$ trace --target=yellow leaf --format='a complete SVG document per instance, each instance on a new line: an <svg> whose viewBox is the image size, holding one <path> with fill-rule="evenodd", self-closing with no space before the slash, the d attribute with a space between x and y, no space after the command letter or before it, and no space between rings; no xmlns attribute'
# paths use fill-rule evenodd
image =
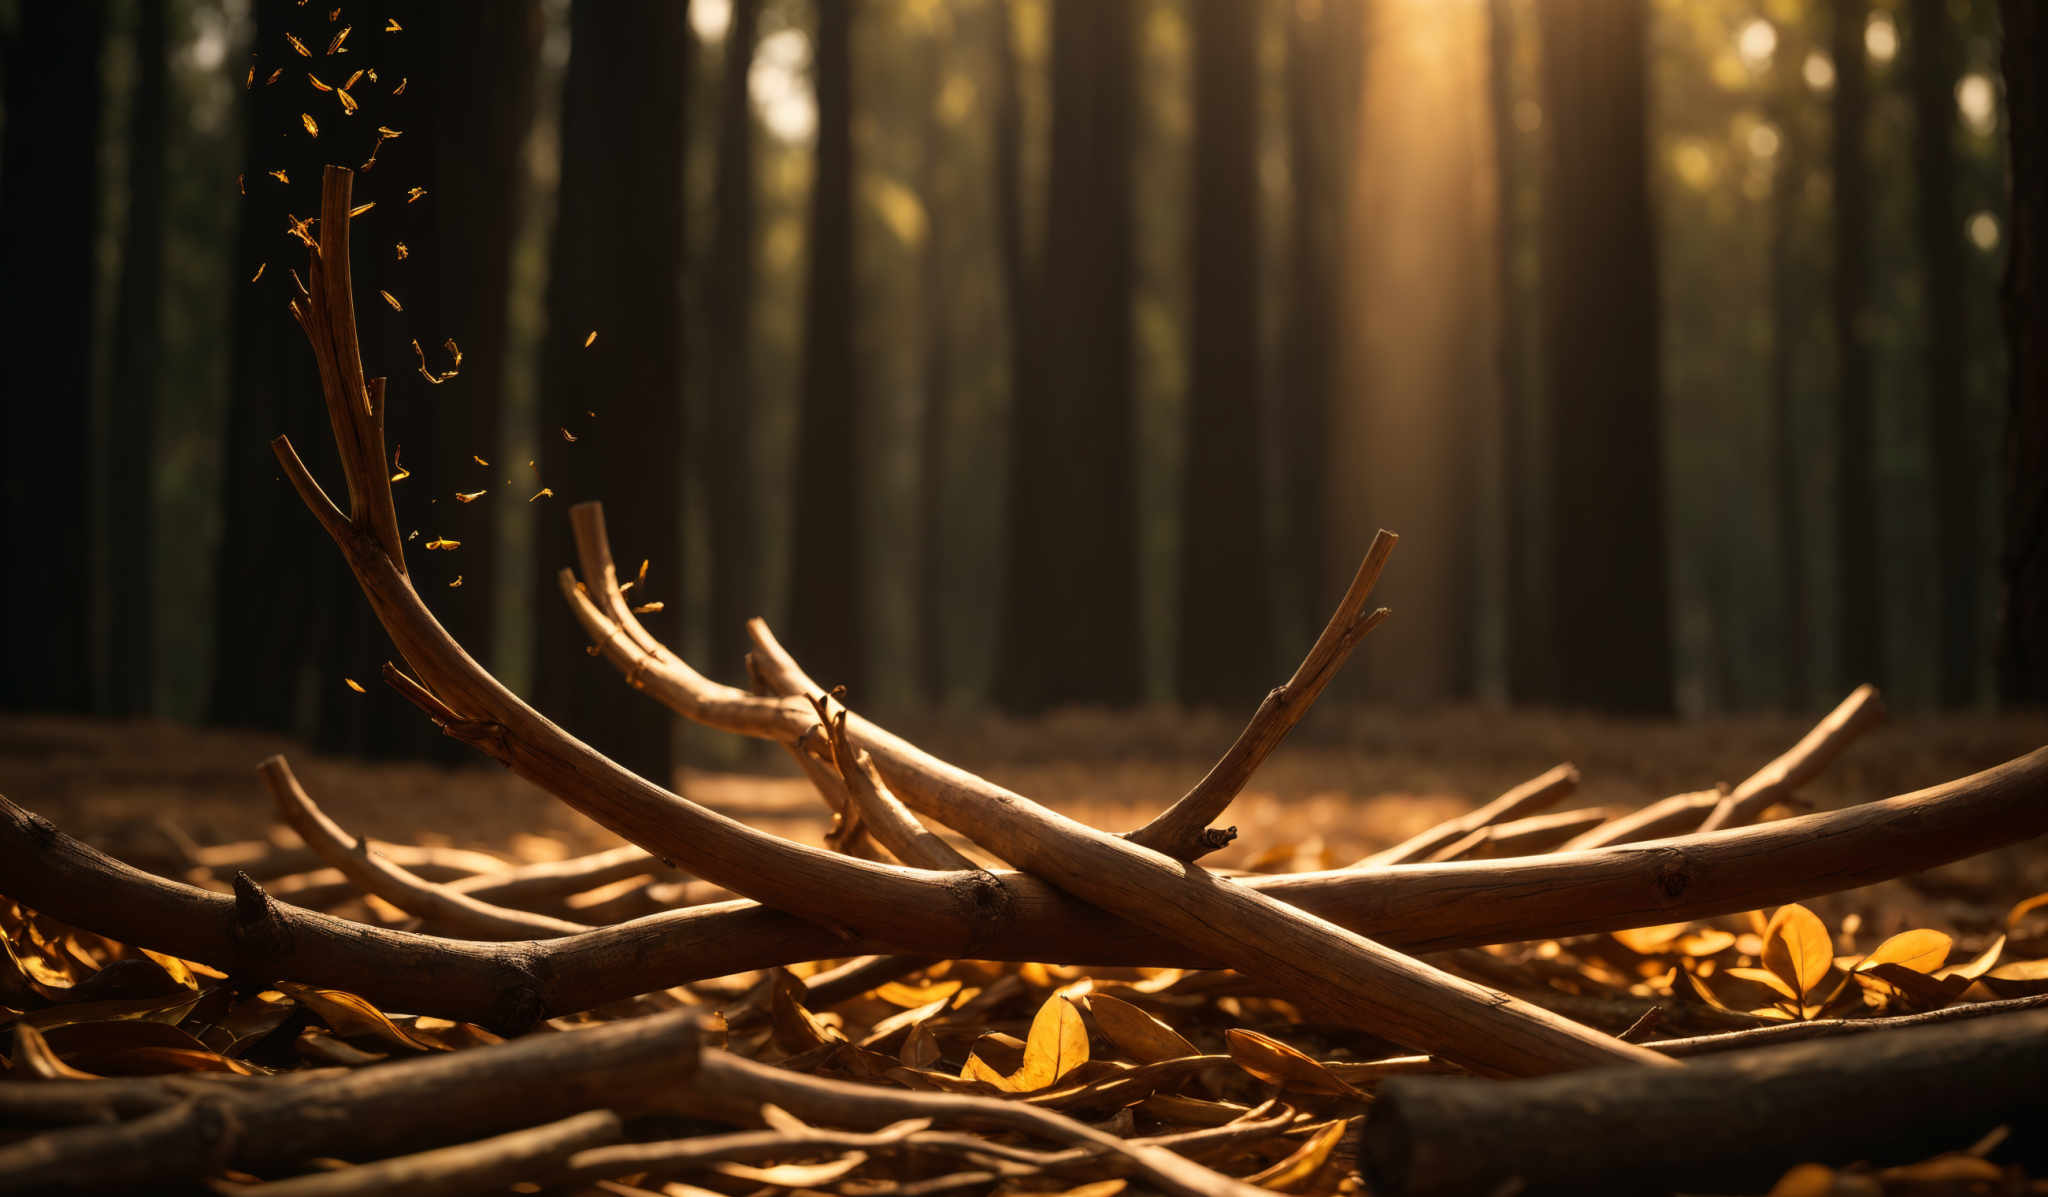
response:
<svg viewBox="0 0 2048 1197"><path fill-rule="evenodd" d="M1079 1012L1068 997L1056 993L1043 1004L1034 1019L1027 1038L1021 1063L1015 1072L1005 1076L982 1061L978 1055L970 1056L965 1074L970 1079L982 1080L1008 1092L1034 1092L1050 1086L1089 1058L1087 1031Z"/></svg>
<svg viewBox="0 0 2048 1197"><path fill-rule="evenodd" d="M462 541L443 537L436 537L426 542L422 548L431 551L451 551L460 547Z"/></svg>
<svg viewBox="0 0 2048 1197"><path fill-rule="evenodd" d="M441 1050L441 1045L408 1033L366 1000L352 993L291 982L280 982L277 987L319 1018L338 1036L375 1038L390 1046L419 1051Z"/></svg>
<svg viewBox="0 0 2048 1197"><path fill-rule="evenodd" d="M856 1151L848 1153L837 1160L818 1164L787 1164L759 1167L727 1161L716 1161L710 1166L721 1174L757 1184L794 1189L818 1188L834 1183L867 1161L866 1153Z"/></svg>
<svg viewBox="0 0 2048 1197"><path fill-rule="evenodd" d="M2006 937L2000 934L1983 953L1966 964L1948 967L1941 970L1938 975L1942 980L1954 977L1962 977L1973 980L1983 976L1995 966L2005 947Z"/></svg>
<svg viewBox="0 0 2048 1197"><path fill-rule="evenodd" d="M352 26L345 26L334 36L324 54L331 56L343 50L343 44L346 38L352 30Z"/></svg>
<svg viewBox="0 0 2048 1197"><path fill-rule="evenodd" d="M1765 966L1781 978L1800 995L1816 986L1833 964L1832 944L1828 931L1820 919L1804 906L1794 903L1780 907L1773 915L1765 930L1762 956Z"/></svg>
<svg viewBox="0 0 2048 1197"><path fill-rule="evenodd" d="M319 134L319 129L317 124L310 114L302 113L301 116L303 126L310 135L317 138Z"/></svg>
<svg viewBox="0 0 2048 1197"><path fill-rule="evenodd" d="M1683 923L1674 923L1611 932L1612 938L1631 951L1641 955L1654 955L1663 952L1683 933L1689 924Z"/></svg>
<svg viewBox="0 0 2048 1197"><path fill-rule="evenodd" d="M949 998L962 987L962 981L957 978L946 978L920 985L901 981L889 981L872 991L873 996L892 1005L905 1009L922 1006L942 998Z"/></svg>
<svg viewBox="0 0 2048 1197"><path fill-rule="evenodd" d="M1859 970L1865 970L1879 964L1892 963L1923 973L1931 974L1943 966L1953 946L1951 937L1941 932L1927 929L1917 929L1894 935L1882 943L1858 965Z"/></svg>
<svg viewBox="0 0 2048 1197"><path fill-rule="evenodd" d="M1097 993L1087 997L1087 1006L1098 1030L1124 1053L1141 1064L1199 1054L1192 1044L1156 1017L1134 1005L1109 995Z"/></svg>
<svg viewBox="0 0 2048 1197"><path fill-rule="evenodd" d="M399 300L392 295L389 291L380 289L379 294L392 309L396 311L402 311L403 307Z"/></svg>
<svg viewBox="0 0 2048 1197"><path fill-rule="evenodd" d="M1763 986L1786 999L1796 1000L1802 995L1793 989L1791 984L1774 972L1759 968L1736 966L1723 970L1723 976L1749 981Z"/></svg>
<svg viewBox="0 0 2048 1197"><path fill-rule="evenodd" d="M469 492L455 492L454 496L458 502L467 504L487 493L487 488Z"/></svg>
<svg viewBox="0 0 2048 1197"><path fill-rule="evenodd" d="M588 335L583 343L585 348L589 348L593 344L597 337L597 330L592 330Z"/></svg>
<svg viewBox="0 0 2048 1197"><path fill-rule="evenodd" d="M1312 1179L1323 1169L1343 1137L1349 1120L1339 1119L1326 1124L1291 1154L1267 1168L1246 1178L1248 1182L1277 1192L1293 1192Z"/></svg>
<svg viewBox="0 0 2048 1197"><path fill-rule="evenodd" d="M286 33L286 38L294 50L303 57L312 57L310 51L298 37L290 33Z"/></svg>
<svg viewBox="0 0 2048 1197"><path fill-rule="evenodd" d="M322 81L315 75L308 71L307 78L310 84L316 89L322 92L333 92L335 89L330 85Z"/></svg>
<svg viewBox="0 0 2048 1197"><path fill-rule="evenodd" d="M1245 1071L1264 1081L1303 1092L1360 1097L1359 1091L1333 1074L1319 1062L1285 1043L1250 1030L1232 1029L1225 1034L1230 1057Z"/></svg>
<svg viewBox="0 0 2048 1197"><path fill-rule="evenodd" d="M349 688L359 694L367 692L362 685L352 678L345 677L344 682Z"/></svg>

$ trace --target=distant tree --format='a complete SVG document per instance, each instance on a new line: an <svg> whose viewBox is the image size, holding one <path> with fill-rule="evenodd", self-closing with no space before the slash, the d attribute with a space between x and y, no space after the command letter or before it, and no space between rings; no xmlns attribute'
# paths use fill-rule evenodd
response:
<svg viewBox="0 0 2048 1197"><path fill-rule="evenodd" d="M1278 397L1285 475L1281 480L1283 517L1279 551L1292 578L1295 602L1285 625L1293 636L1313 636L1328 613L1335 585L1325 568L1325 481L1322 468L1343 338L1342 247L1353 172L1354 125L1358 107L1366 0L1329 0L1321 4L1284 4L1287 56L1285 107L1291 190L1286 264L1288 283Z"/></svg>
<svg viewBox="0 0 2048 1197"><path fill-rule="evenodd" d="M111 418L105 430L109 485L103 524L108 563L108 642L107 707L115 715L142 715L152 709L155 604L152 587L156 416L164 395L162 301L165 278L167 113L169 109L169 4L140 4L135 33L136 78L130 99L127 146L128 200L112 334Z"/></svg>
<svg viewBox="0 0 2048 1197"><path fill-rule="evenodd" d="M1511 0L1488 0L1488 96L1494 147L1498 326L1497 356L1504 553L1508 694L1516 702L1537 703L1552 698L1551 628L1539 586L1538 543L1541 524L1533 507L1534 431L1538 427L1540 392L1527 385L1528 369L1525 340L1529 319L1517 261L1527 241L1517 209L1526 182L1519 147L1514 70L1518 29Z"/></svg>
<svg viewBox="0 0 2048 1197"><path fill-rule="evenodd" d="M1549 130L1542 242L1542 283L1546 400L1550 421L1550 516L1557 697L1567 705L1646 715L1670 711L1673 699L1662 434L1656 237L1649 193L1646 66L1647 7L1635 0L1549 0L1535 6L1542 48L1545 122Z"/></svg>
<svg viewBox="0 0 2048 1197"><path fill-rule="evenodd" d="M852 70L851 48L855 0L819 0L817 14L814 74L818 117L805 302L789 645L824 686L846 685L858 703L865 681L866 551L857 465L863 408L854 341Z"/></svg>
<svg viewBox="0 0 2048 1197"><path fill-rule="evenodd" d="M0 527L13 568L0 603L6 664L0 671L0 708L82 712L93 707L93 594L90 523L97 506L92 492L91 387L94 250L98 204L97 139L100 121L105 5L99 0L20 6L15 27L0 43L0 96L4 103L0 156L0 324L9 336L4 368L4 476L0 476Z"/></svg>
<svg viewBox="0 0 2048 1197"><path fill-rule="evenodd" d="M2010 134L2011 205L2008 267L2003 298L2010 367L2004 503L2004 610L1999 666L2002 698L2013 705L2048 706L2048 291L2048 127L2048 16L2034 0L2001 0L2003 67Z"/></svg>
<svg viewBox="0 0 2048 1197"><path fill-rule="evenodd" d="M303 276L308 251L288 230L290 219L317 216L321 169L328 160L358 161L330 139L353 131L328 125L328 145L308 136L302 126L304 80L284 77L293 52L287 36L318 37L314 25L327 14L282 4L257 4L243 95L244 155L239 177L241 213L235 252L232 353L222 453L222 535L215 569L213 678L207 718L217 724L295 732L311 731L325 688L346 692L357 707L399 701L380 690L373 697L346 691L341 678L375 667L387 650L333 675L344 620L353 642L370 643L373 627L342 562L282 481L268 442L285 434L318 471L331 438L313 359L288 309L294 270ZM381 256L357 246L353 256L359 295L374 295ZM366 353L381 348L374 308L360 310ZM359 42L359 52L387 53L400 42L394 39ZM382 181L365 180L367 193Z"/></svg>
<svg viewBox="0 0 2048 1197"><path fill-rule="evenodd" d="M705 433L698 446L697 461L707 500L710 554L709 659L714 676L729 681L744 677L745 621L759 614L754 488L752 407L755 399L750 350L754 294L755 221L754 217L755 121L747 82L758 35L761 0L734 0L722 54L712 207L713 232L700 307L706 327Z"/></svg>
<svg viewBox="0 0 2048 1197"><path fill-rule="evenodd" d="M1772 83L1771 116L1780 141L1773 162L1769 236L1771 335L1767 369L1770 396L1773 487L1780 585L1782 686L1787 707L1802 708L1810 697L1807 603L1809 590L1801 482L1807 471L1798 440L1796 363L1809 324L1805 281L1812 265L1801 258L1800 201L1806 178L1808 149L1799 117L1803 99L1802 58L1793 25L1780 26Z"/></svg>
<svg viewBox="0 0 2048 1197"><path fill-rule="evenodd" d="M1868 0L1831 0L1831 49L1835 72L1831 154L1835 219L1832 311L1838 359L1837 465L1835 494L1838 567L1837 610L1841 681L1882 683L1884 676L1883 636L1885 603L1879 568L1875 493L1874 382L1869 330L1870 181L1866 140L1869 117L1869 75L1865 47Z"/></svg>
<svg viewBox="0 0 2048 1197"><path fill-rule="evenodd" d="M1940 580L1939 695L1943 706L1964 706L1975 700L1980 656L1979 629L1982 528L1971 424L1965 413L1967 350L1966 260L1957 199L1958 168L1955 89L1960 75L1958 35L1947 0L1911 0L1908 6L1907 66L1913 116L1915 231L1922 261L1927 344L1925 362L1932 475L1934 480L1938 574Z"/></svg>
<svg viewBox="0 0 2048 1197"><path fill-rule="evenodd" d="M1193 287L1179 585L1178 694L1193 706L1255 704L1275 680L1264 505L1259 244L1259 107L1248 98L1258 95L1261 7L1238 0L1197 0L1193 8L1194 124L1191 189Z"/></svg>
<svg viewBox="0 0 2048 1197"><path fill-rule="evenodd" d="M919 436L918 501L919 537L917 606L922 694L934 703L943 702L949 685L946 634L951 572L945 547L946 499L955 404L949 258L951 232L942 185L946 148L941 106L950 46L951 8L941 8L942 19L935 20L924 67L925 83L917 132L919 143L916 183L927 219L919 257L920 337L919 388L922 393Z"/></svg>
<svg viewBox="0 0 2048 1197"><path fill-rule="evenodd" d="M1132 0L1054 0L1052 11L1052 125L1044 261L1026 331L1040 365L1031 372L1032 389L1013 395L1006 611L998 629L997 698L1011 710L1036 711L1063 703L1131 704L1139 698L1141 647L1139 631L1132 305L1134 278L1133 138L1136 13Z"/></svg>
<svg viewBox="0 0 2048 1197"><path fill-rule="evenodd" d="M640 559L651 562L647 583L628 592L633 602L663 601L666 607L643 615L656 636L672 640L684 577L676 463L684 453L682 293L685 132L693 50L684 6L664 0L576 0L570 11L571 37L561 116L562 157L541 364L539 484L552 488L537 525L536 682L540 705L569 730L648 777L667 785L673 778L672 718L588 656L586 636L564 608L554 571L576 561L566 507L581 500L603 499L614 548L629 582Z"/></svg>

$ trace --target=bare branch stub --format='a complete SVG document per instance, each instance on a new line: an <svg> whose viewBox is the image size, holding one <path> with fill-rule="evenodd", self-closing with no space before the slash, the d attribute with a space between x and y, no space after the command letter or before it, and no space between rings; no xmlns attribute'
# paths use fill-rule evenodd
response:
<svg viewBox="0 0 2048 1197"><path fill-rule="evenodd" d="M1128 836L1134 842L1180 860L1193 860L1228 845L1235 836L1235 828L1211 828L1261 764L1305 715L1363 637L1389 614L1385 607L1367 612L1365 605L1398 540L1396 533L1378 531L1343 598L1291 678L1267 694L1243 731L1208 774L1170 808Z"/></svg>

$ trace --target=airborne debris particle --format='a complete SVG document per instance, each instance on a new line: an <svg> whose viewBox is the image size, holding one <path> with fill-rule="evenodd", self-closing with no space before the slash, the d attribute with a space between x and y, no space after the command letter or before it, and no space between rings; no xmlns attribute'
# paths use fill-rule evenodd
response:
<svg viewBox="0 0 2048 1197"><path fill-rule="evenodd" d="M462 585L463 579L462 575L458 575L455 579L448 584L450 588L458 588Z"/></svg>
<svg viewBox="0 0 2048 1197"><path fill-rule="evenodd" d="M337 99L340 103L345 115L352 115L357 111L358 105L357 101L345 90L337 90L335 94Z"/></svg>
<svg viewBox="0 0 2048 1197"><path fill-rule="evenodd" d="M349 214L351 219L365 213L375 207L377 201L371 201L352 208Z"/></svg>
<svg viewBox="0 0 2048 1197"><path fill-rule="evenodd" d="M597 330L592 330L588 335L583 343L585 348L589 348L597 338Z"/></svg>
<svg viewBox="0 0 2048 1197"><path fill-rule="evenodd" d="M416 186L409 189L407 200L409 204L415 202L427 194L427 188Z"/></svg>
<svg viewBox="0 0 2048 1197"><path fill-rule="evenodd" d="M389 480L394 484L410 476L410 471L403 467L398 457L403 446L394 446L392 462L395 471Z"/></svg>
<svg viewBox="0 0 2048 1197"><path fill-rule="evenodd" d="M394 244L395 256L396 260L405 260L409 255L409 249L405 243L401 241Z"/></svg>
<svg viewBox="0 0 2048 1197"><path fill-rule="evenodd" d="M302 113L301 116L303 126L310 135L317 138L319 134L319 128L315 120L310 114Z"/></svg>
<svg viewBox="0 0 2048 1197"><path fill-rule="evenodd" d="M310 51L296 35L286 32L286 38L294 50L303 57L312 57Z"/></svg>
<svg viewBox="0 0 2048 1197"><path fill-rule="evenodd" d="M408 80L407 78L402 78L399 84L393 90L391 94L395 97L403 94L406 88Z"/></svg>
<svg viewBox="0 0 2048 1197"><path fill-rule="evenodd" d="M260 263L258 269L249 281L252 283L259 281L267 267L267 263Z"/></svg>
<svg viewBox="0 0 2048 1197"><path fill-rule="evenodd" d="M632 613L637 614L658 613L664 609L665 603L657 600L631 607Z"/></svg>
<svg viewBox="0 0 2048 1197"><path fill-rule="evenodd" d="M281 168L269 170L265 173L284 184L289 184L290 180L286 170Z"/></svg>
<svg viewBox="0 0 2048 1197"><path fill-rule="evenodd" d="M367 693L365 688L353 678L344 677L345 684L352 690L359 694Z"/></svg>
<svg viewBox="0 0 2048 1197"><path fill-rule="evenodd" d="M472 455L473 460L482 466L488 467L490 463L486 460L476 455Z"/></svg>
<svg viewBox="0 0 2048 1197"><path fill-rule="evenodd" d="M401 32L403 28L395 18L387 18L387 23L384 32Z"/></svg>
<svg viewBox="0 0 2048 1197"><path fill-rule="evenodd" d="M313 87L322 92L332 92L336 89L321 80L315 75L308 71L307 78L309 82Z"/></svg>
<svg viewBox="0 0 2048 1197"><path fill-rule="evenodd" d="M572 443L576 442L577 437L564 427L560 428L561 435L566 442Z"/></svg>
<svg viewBox="0 0 2048 1197"><path fill-rule="evenodd" d="M443 537L436 537L426 542L422 548L431 551L443 550L451 551L460 547L462 541Z"/></svg>
<svg viewBox="0 0 2048 1197"><path fill-rule="evenodd" d="M281 67L276 69L266 78L265 83L267 87L276 83L283 73L283 68Z"/></svg>
<svg viewBox="0 0 2048 1197"><path fill-rule="evenodd" d="M343 51L343 43L352 30L352 26L344 26L334 37L324 53L330 56Z"/></svg>
<svg viewBox="0 0 2048 1197"><path fill-rule="evenodd" d="M390 306L394 311L402 311L403 307L399 300L392 295L389 291L380 289L379 294Z"/></svg>
<svg viewBox="0 0 2048 1197"><path fill-rule="evenodd" d="M544 487L528 499L530 503L545 497L553 497L554 493L551 488Z"/></svg>
<svg viewBox="0 0 2048 1197"><path fill-rule="evenodd" d="M458 502L466 504L472 502L487 493L487 488L469 492L455 492L454 496Z"/></svg>

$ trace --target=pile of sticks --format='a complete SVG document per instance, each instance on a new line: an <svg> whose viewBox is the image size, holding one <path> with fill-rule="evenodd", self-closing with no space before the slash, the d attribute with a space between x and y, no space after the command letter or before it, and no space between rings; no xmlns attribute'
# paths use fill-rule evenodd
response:
<svg viewBox="0 0 2048 1197"><path fill-rule="evenodd" d="M848 960L805 981L813 1009L944 958L1229 969L1322 1021L1361 1029L1418 1053L1419 1069L1470 1074L1388 1078L1364 1130L1364 1166L1386 1191L1486 1191L1514 1176L1567 1185L1584 1179L1531 1145L1582 1118L1587 1093L1611 1095L1607 1117L1651 1121L1660 1105L1697 1110L1715 1092L1731 1106L1810 1083L1838 1053L1829 1040L1686 1064L1696 1049L1629 1042L1421 959L1425 952L1705 918L1846 889L1941 864L2048 831L2048 748L1927 791L1753 826L1883 715L1875 691L1860 689L1789 752L1734 789L1682 795L1617 818L1542 813L1574 790L1577 773L1561 766L1467 815L1342 869L1278 876L1228 876L1196 863L1235 835L1214 823L1385 612L1366 605L1397 538L1381 532L1300 669L1271 693L1213 769L1160 816L1123 835L1083 824L924 752L829 696L756 619L748 690L709 681L645 631L622 592L598 505L572 510L581 573L561 572L561 590L599 653L635 688L698 723L785 746L835 815L829 849L812 848L733 820L618 766L517 698L446 633L411 584L388 478L382 380L363 377L348 264L352 173L329 166L310 269L292 308L315 353L346 486L347 510L335 505L284 437L272 444L287 479L339 549L409 670L386 664L384 679L443 729L621 835L632 847L562 864L483 872L362 841L323 814L280 757L261 768L286 820L337 878L326 894L372 893L444 934L374 927L282 901L243 871L227 895L159 878L110 859L0 798L0 894L81 929L220 969L244 985L283 979L352 991L379 1005L524 1035L547 1020L686 983L801 962ZM1137 1177L1167 1193L1259 1192L1187 1158L1176 1141L1125 1138L1027 1103L968 1093L910 1093L772 1068L710 1046L696 1014L684 1010L351 1072L234 1079L0 1080L0 1122L43 1131L0 1147L0 1189L107 1185L291 1168L337 1153L377 1162L255 1186L260 1193L471 1192L509 1183L671 1175L695 1161L767 1159L794 1143L853 1150L946 1149L948 1125L1002 1129L1058 1148L991 1147ZM1930 1060L1991 1027L2012 1050L1971 1056L2019 1062L2004 1088L1987 1080L1934 1139L1973 1138L2038 1090L2048 1013L2032 1010L1885 1035ZM1730 1172L1744 1177L1807 1157L1754 1125ZM647 1142L635 1118L677 1114L748 1129ZM646 875L656 878L607 910L566 918L564 896ZM1499 1132L1479 1154L1446 1146L1481 1123ZM1882 1156L1884 1117L1843 1150ZM1844 1072L1825 1100L1848 1100L1860 1080Z"/></svg>

